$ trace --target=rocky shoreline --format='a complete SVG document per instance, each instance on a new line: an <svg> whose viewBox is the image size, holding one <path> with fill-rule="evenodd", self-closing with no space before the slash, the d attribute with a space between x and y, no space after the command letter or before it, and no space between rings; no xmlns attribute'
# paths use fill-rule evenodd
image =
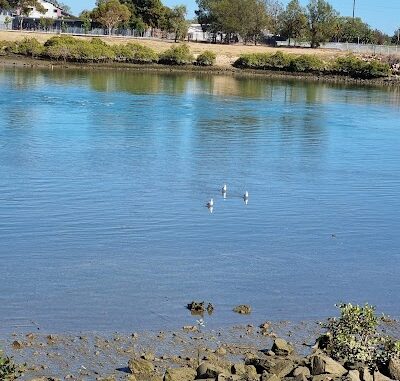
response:
<svg viewBox="0 0 400 381"><path fill-rule="evenodd" d="M183 327L179 330L166 332L118 333L107 335L95 333L83 333L78 335L31 333L12 334L0 341L0 345L8 356L12 356L15 363L25 364L20 381L45 381L66 380L79 381L90 380L115 381L119 380L136 381L192 381L196 379L205 379L209 381L327 381L332 380L355 381L386 381L400 379L400 362L395 362L387 369L368 369L364 364L338 363L314 345L322 330L316 322L291 323L287 322L265 322L259 325L246 325L216 330L206 330L199 325ZM399 337L399 324L391 322L386 328L392 335Z"/></svg>
<svg viewBox="0 0 400 381"><path fill-rule="evenodd" d="M9 67L35 69L48 69L53 70L57 69L74 70L119 70L139 72L195 74L210 75L228 75L237 77L250 78L255 77L262 78L325 83L351 85L390 87L396 88L400 86L400 76L395 76L386 78L366 79L359 79L346 76L322 74L318 75L311 73L297 73L281 71L261 70L242 69L226 66L212 66L206 67L191 65L174 66L155 64L104 63L80 63L53 61L42 59L38 59L17 55L12 55L8 56L0 56L0 67Z"/></svg>

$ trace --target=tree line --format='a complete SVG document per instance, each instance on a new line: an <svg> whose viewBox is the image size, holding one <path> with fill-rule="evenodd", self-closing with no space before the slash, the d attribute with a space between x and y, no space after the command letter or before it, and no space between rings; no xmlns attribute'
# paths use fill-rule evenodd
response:
<svg viewBox="0 0 400 381"><path fill-rule="evenodd" d="M168 33L173 33L175 37L175 41L184 39L187 34L189 24L186 18L187 10L185 5L178 5L172 8L163 5L161 0L97 0L95 8L91 10L84 10L80 15L82 22L85 29L90 29L93 23L97 23L106 28L110 35L115 28L121 27L133 29L140 33L150 29L152 31L158 29Z"/></svg>
<svg viewBox="0 0 400 381"><path fill-rule="evenodd" d="M196 15L203 29L211 34L214 42L218 40L228 43L236 41L241 37L245 43L252 43L256 44L265 40L266 34L288 40L289 44L294 41L309 41L312 47L317 47L328 41L341 42L373 43L378 44L391 43L399 43L398 31L391 37L377 29L373 29L359 18L342 17L327 0L310 0L306 7L302 7L299 0L291 0L285 8L279 0L196 0L198 5Z"/></svg>

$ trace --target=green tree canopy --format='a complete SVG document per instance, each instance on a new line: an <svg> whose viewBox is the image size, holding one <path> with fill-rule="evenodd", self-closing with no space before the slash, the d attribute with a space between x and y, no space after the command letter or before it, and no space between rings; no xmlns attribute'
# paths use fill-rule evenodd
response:
<svg viewBox="0 0 400 381"><path fill-rule="evenodd" d="M298 0L291 0L287 6L285 11L281 14L281 35L289 40L289 46L291 39L301 38L304 34L306 30L307 26L307 17L305 11L301 6Z"/></svg>
<svg viewBox="0 0 400 381"><path fill-rule="evenodd" d="M111 35L113 29L118 26L122 23L126 22L130 19L131 15L130 11L126 5L120 3L119 0L98 0L96 8L93 9L92 14L92 18L104 26L108 29L108 34Z"/></svg>
<svg viewBox="0 0 400 381"><path fill-rule="evenodd" d="M309 4L307 5L308 15L309 32L310 36L311 47L315 48L320 46L322 42L323 43L329 41L335 32L335 27L338 14L329 3L325 0L310 0Z"/></svg>

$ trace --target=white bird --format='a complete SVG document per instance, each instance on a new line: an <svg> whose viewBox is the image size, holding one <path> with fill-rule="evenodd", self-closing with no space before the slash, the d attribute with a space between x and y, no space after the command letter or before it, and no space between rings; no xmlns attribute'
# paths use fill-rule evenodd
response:
<svg viewBox="0 0 400 381"><path fill-rule="evenodd" d="M227 192L227 186L225 183L221 190L222 194L226 194Z"/></svg>
<svg viewBox="0 0 400 381"><path fill-rule="evenodd" d="M214 201L212 197L208 203L207 202L207 207L210 208L212 208L214 205Z"/></svg>
<svg viewBox="0 0 400 381"><path fill-rule="evenodd" d="M246 191L243 197L244 200L248 200L249 199L249 195L248 191Z"/></svg>

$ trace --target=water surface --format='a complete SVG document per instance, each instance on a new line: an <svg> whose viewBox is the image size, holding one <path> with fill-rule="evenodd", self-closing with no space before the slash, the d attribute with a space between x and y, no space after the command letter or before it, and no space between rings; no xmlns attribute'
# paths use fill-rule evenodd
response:
<svg viewBox="0 0 400 381"><path fill-rule="evenodd" d="M339 301L370 302L385 312L400 317L400 169L400 94L397 90L217 76L151 74L111 71L82 72L0 69L0 326L2 330L41 328L56 331L100 330L105 331L176 328L196 321L183 307L194 298L214 302L216 309L213 317L206 317L207 327L270 319L320 319L335 313L334 304ZM231 313L234 304L250 303L255 311L249 319ZM216 205L211 215L204 205L213 196ZM218 189L227 182L228 198L224 201ZM247 206L241 197L246 189L251 195Z"/></svg>

